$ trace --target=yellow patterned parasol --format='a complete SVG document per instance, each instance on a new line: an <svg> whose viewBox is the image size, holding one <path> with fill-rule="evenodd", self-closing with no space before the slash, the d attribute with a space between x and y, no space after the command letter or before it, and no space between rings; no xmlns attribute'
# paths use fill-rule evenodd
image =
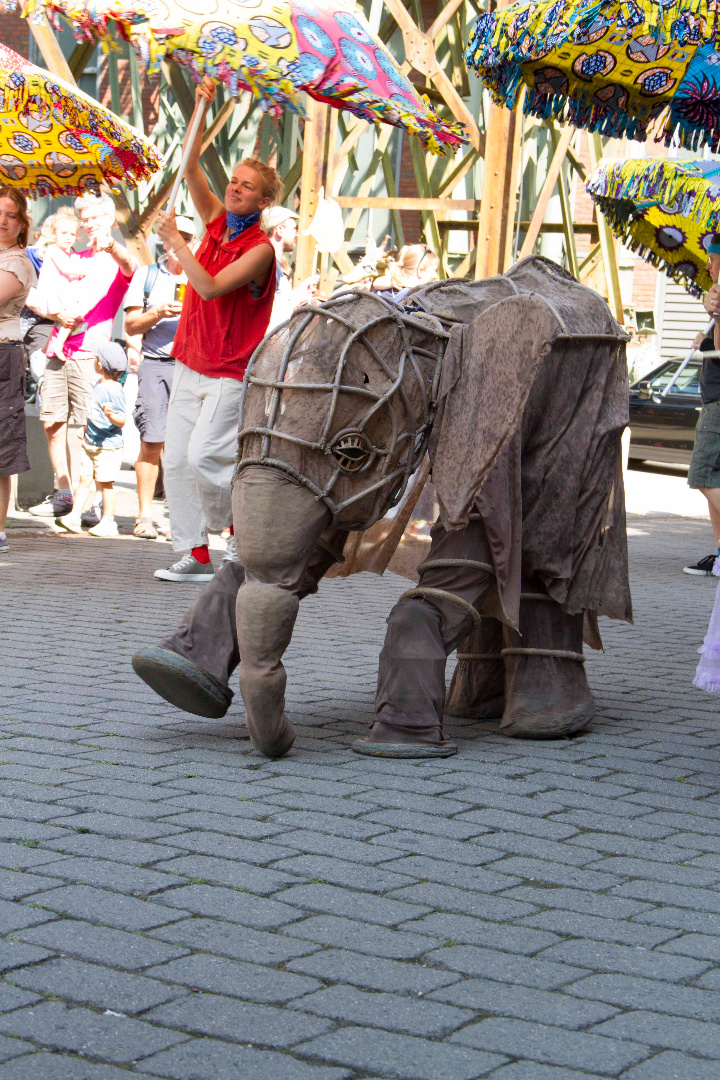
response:
<svg viewBox="0 0 720 1080"><path fill-rule="evenodd" d="M712 283L707 270L708 247L714 232L720 231L720 162L711 160L628 159L602 162L587 181L586 188L608 221L614 233L647 261L664 270L667 275L684 285L693 295L702 296Z"/></svg>
<svg viewBox="0 0 720 1080"><path fill-rule="evenodd" d="M130 41L149 71L157 69L160 59L170 59L187 68L197 82L205 75L227 88L235 99L245 89L250 89L273 116L287 109L302 113L301 92L369 121L395 125L417 135L427 148L438 154L465 141L463 124L438 117L429 101L418 92L352 0L21 0L21 12L32 19L36 13L46 13L56 24L59 13L70 21L78 40L109 39L109 24L116 24L121 35ZM16 0L0 0L1 7Z"/></svg>
<svg viewBox="0 0 720 1080"><path fill-rule="evenodd" d="M54 196L79 194L86 190L97 191L103 181L113 186L121 179L131 188L163 167L162 158L151 144L134 129L77 88L39 68L5 46L0 44L0 182L21 189L33 197L44 195Z"/></svg>

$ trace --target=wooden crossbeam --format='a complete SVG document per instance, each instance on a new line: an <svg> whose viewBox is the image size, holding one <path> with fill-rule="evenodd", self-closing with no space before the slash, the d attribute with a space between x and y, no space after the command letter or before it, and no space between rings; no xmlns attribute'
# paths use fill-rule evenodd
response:
<svg viewBox="0 0 720 1080"><path fill-rule="evenodd" d="M600 209L596 206L600 245L605 273L608 292L608 302L615 318L620 324L624 325L624 315L614 239L610 228ZM588 143L590 166L593 171L598 167L599 161L602 156L602 143L599 133L588 133Z"/></svg>
<svg viewBox="0 0 720 1080"><path fill-rule="evenodd" d="M472 199L455 199L412 197L377 197L337 196L336 200L342 208L362 208L391 209L413 211L434 210L438 211L447 210L471 211L478 210L480 206L480 200Z"/></svg>

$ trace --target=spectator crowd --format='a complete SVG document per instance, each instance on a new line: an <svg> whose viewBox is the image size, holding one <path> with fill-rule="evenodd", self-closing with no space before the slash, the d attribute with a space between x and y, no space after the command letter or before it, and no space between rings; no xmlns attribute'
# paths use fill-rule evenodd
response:
<svg viewBox="0 0 720 1080"><path fill-rule="evenodd" d="M212 191L200 165L201 133L192 148L185 177L194 212L193 217L161 212L157 221L157 262L143 266L116 237L115 205L109 195L86 193L47 217L30 244L32 227L25 198L16 188L0 187L0 409L8 420L0 434L0 553L9 550L5 527L11 494L11 477L30 469L26 448L25 403L37 403L54 477L54 491L30 511L69 532L104 537L118 536L115 486L123 463L123 440L128 417L124 385L129 374L137 374L137 399L131 416L138 433L136 538L158 539L152 499L163 489L167 500L170 538L178 560L155 573L163 580L205 582L215 574L208 547L209 532L227 537L226 559L236 558L230 500L242 379L251 354L266 334L287 320L297 306L321 300L314 277L293 287L291 259L298 238L298 214L281 204L282 183L275 169L254 157L236 165L222 201ZM392 302L415 284L438 278L439 257L424 245L407 245L393 256L373 246L372 267L361 266L354 280ZM196 90L197 106L214 98L215 89L207 78Z"/></svg>

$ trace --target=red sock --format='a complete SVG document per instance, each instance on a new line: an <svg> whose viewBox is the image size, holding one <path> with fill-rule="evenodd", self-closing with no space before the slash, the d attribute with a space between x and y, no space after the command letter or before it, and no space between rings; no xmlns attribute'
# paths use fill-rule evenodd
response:
<svg viewBox="0 0 720 1080"><path fill-rule="evenodd" d="M229 528L229 534L232 536L234 536L234 527L232 524Z"/></svg>
<svg viewBox="0 0 720 1080"><path fill-rule="evenodd" d="M191 549L191 554L196 560L198 562L205 565L210 563L210 559L208 545L200 545L202 546L195 547Z"/></svg>

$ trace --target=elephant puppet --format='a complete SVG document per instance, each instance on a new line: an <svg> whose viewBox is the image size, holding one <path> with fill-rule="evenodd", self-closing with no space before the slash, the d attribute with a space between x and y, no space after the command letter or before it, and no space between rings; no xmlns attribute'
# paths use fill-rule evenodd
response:
<svg viewBox="0 0 720 1080"><path fill-rule="evenodd" d="M431 555L420 568L420 587L403 597L390 616L379 676L376 724L354 750L381 756L446 756L456 751L442 733L446 656L459 644L461 656L447 711L476 718L501 714L507 734L537 736L567 733L588 723L593 704L581 664L583 624L590 644L599 645L595 613L630 618L619 436L628 418L624 336L601 299L548 260L530 257L503 276L477 282L448 281L414 290L399 308L365 293L346 293L311 311L300 310L260 346L246 375L234 500L239 562L225 564L190 609L178 630L132 658L136 672L167 701L204 716L224 716L232 696L228 681L243 655L239 679L254 744L271 758L287 753L295 735L284 713L285 675L281 659L292 632L299 602L328 570L384 569L390 558L387 540L380 560L376 545L346 540L349 531L388 532L380 518L398 499L424 452L435 416L430 452L442 516L432 530ZM343 546L352 554L341 568Z"/></svg>

